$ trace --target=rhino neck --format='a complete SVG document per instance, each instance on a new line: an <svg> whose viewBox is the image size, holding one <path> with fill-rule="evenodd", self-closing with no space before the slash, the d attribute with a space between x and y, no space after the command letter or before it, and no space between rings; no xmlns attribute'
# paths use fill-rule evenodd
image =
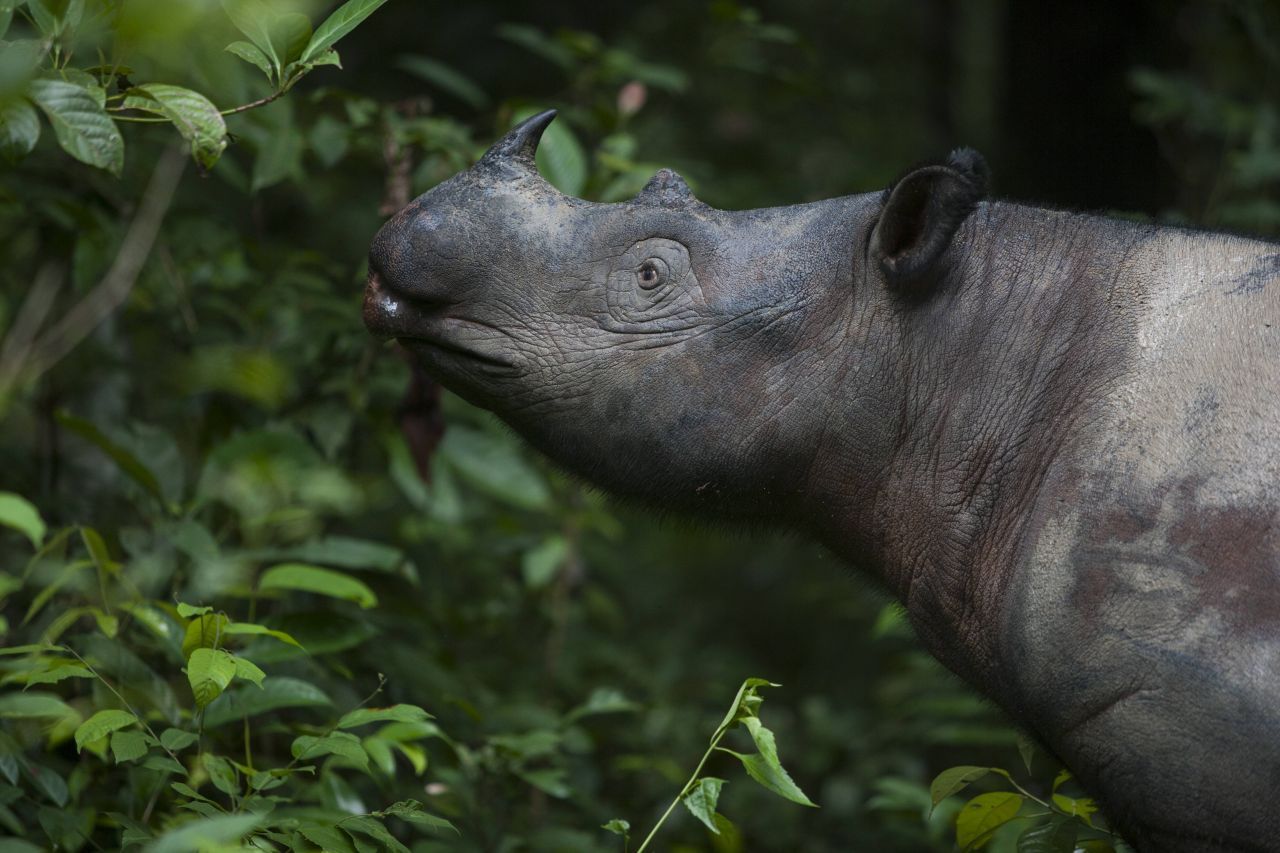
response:
<svg viewBox="0 0 1280 853"><path fill-rule="evenodd" d="M822 538L853 561L867 562L904 604L925 645L949 667L1000 696L999 637L1008 584L1022 545L1022 526L1048 478L1081 437L1106 394L1130 362L1141 277L1129 274L1136 250L1149 239L1152 229L1098 218L1005 204L986 204L974 212L955 240L951 272L933 296L921 305L883 307L893 319L892 356L879 366L887 386L897 390L869 411L865 394L844 390L844 429L825 437L811 492L827 510ZM838 459L859 459L860 471L841 470Z"/></svg>

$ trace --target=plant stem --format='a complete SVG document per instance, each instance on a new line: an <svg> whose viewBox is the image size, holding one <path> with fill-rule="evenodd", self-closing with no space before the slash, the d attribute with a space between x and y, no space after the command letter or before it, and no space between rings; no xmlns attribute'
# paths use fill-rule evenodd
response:
<svg viewBox="0 0 1280 853"><path fill-rule="evenodd" d="M176 756L169 748L165 747L160 738L146 721L112 684L108 681L82 656L73 648L65 644L60 647L73 656L93 674L125 707L135 717L139 723L156 742L175 762L181 765Z"/></svg>
<svg viewBox="0 0 1280 853"><path fill-rule="evenodd" d="M723 727L714 734L709 746L690 777L678 794L658 820L635 853L643 853L657 833L659 829L668 818L678 804L695 785L706 762L728 731L728 727Z"/></svg>

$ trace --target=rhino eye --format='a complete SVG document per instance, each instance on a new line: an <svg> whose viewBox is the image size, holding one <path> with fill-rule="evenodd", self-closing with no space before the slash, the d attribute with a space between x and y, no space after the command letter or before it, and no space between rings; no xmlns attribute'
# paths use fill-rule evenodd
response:
<svg viewBox="0 0 1280 853"><path fill-rule="evenodd" d="M649 258L641 264L637 271L638 284L642 289L651 290L662 285L667 281L669 273L667 264L660 258Z"/></svg>

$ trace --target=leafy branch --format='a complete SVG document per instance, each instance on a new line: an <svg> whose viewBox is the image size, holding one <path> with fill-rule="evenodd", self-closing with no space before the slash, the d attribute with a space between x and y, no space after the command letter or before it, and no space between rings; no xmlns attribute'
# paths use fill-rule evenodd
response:
<svg viewBox="0 0 1280 853"><path fill-rule="evenodd" d="M714 752L723 752L738 758L750 778L777 795L800 805L817 807L794 782L780 763L773 733L761 721L758 713L764 698L759 694L760 688L781 686L760 678L748 678L741 685L729 710L710 738L709 744L688 780L643 840L636 853L645 851L680 802L714 834L719 835L723 830L732 828L732 823L717 811L718 799L725 780L701 775L708 760ZM720 746L721 741L732 730L740 726L746 728L757 749L757 753L743 754ZM629 822L616 818L601 828L624 837L624 847L629 838Z"/></svg>

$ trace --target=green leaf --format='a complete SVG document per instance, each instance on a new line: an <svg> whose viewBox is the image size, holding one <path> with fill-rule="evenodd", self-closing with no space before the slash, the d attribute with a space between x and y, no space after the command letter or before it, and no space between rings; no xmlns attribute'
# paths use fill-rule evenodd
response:
<svg viewBox="0 0 1280 853"><path fill-rule="evenodd" d="M25 535L37 550L42 545L47 530L46 526L37 509L28 501L20 495L9 492L0 492L0 524L14 529ZM5 117L0 112L0 122Z"/></svg>
<svg viewBox="0 0 1280 853"><path fill-rule="evenodd" d="M697 783L682 799L686 808L714 834L719 835L719 831L714 820L719 796L725 780L713 777L702 777Z"/></svg>
<svg viewBox="0 0 1280 853"><path fill-rule="evenodd" d="M113 574L120 566L111 559L108 549L101 535L94 529L90 527L80 527L82 541L95 567L104 574Z"/></svg>
<svg viewBox="0 0 1280 853"><path fill-rule="evenodd" d="M344 732L334 732L324 736L299 736L292 742L291 751L294 758L300 760L313 760L326 755L334 755L346 760L364 770L368 771L368 756L357 737Z"/></svg>
<svg viewBox="0 0 1280 853"><path fill-rule="evenodd" d="M459 830L449 821L425 811L421 803L411 799L397 802L379 812L380 815L397 817L410 823L434 829L448 829L460 834Z"/></svg>
<svg viewBox="0 0 1280 853"><path fill-rule="evenodd" d="M35 652L48 652L59 651L60 647L52 644L42 643L37 644L29 644L0 648L0 656L26 655Z"/></svg>
<svg viewBox="0 0 1280 853"><path fill-rule="evenodd" d="M273 67L270 59L257 45L243 41L236 41L226 46L225 50L257 67L271 80L273 79Z"/></svg>
<svg viewBox="0 0 1280 853"><path fill-rule="evenodd" d="M208 614L212 613L213 608L209 606L195 606L181 602L177 602L176 607L178 615L183 618L190 618L194 616Z"/></svg>
<svg viewBox="0 0 1280 853"><path fill-rule="evenodd" d="M487 109L489 102L489 98L482 88L469 78L451 67L434 59L417 55L402 55L395 60L398 67L449 94L476 110Z"/></svg>
<svg viewBox="0 0 1280 853"><path fill-rule="evenodd" d="M930 786L930 794L932 803L935 807L943 800L961 791L970 784L982 778L991 772L991 768L975 766L956 766L943 771L934 779Z"/></svg>
<svg viewBox="0 0 1280 853"><path fill-rule="evenodd" d="M218 790L233 797L238 796L240 789L239 780L235 768L228 759L206 752L200 756L202 766L208 774L211 781Z"/></svg>
<svg viewBox="0 0 1280 853"><path fill-rule="evenodd" d="M629 839L630 823L624 819L613 819L600 826L601 828L616 835L623 837L625 839Z"/></svg>
<svg viewBox="0 0 1280 853"><path fill-rule="evenodd" d="M138 731L116 731L111 734L110 747L116 763L135 760L146 755L149 749L148 736Z"/></svg>
<svg viewBox="0 0 1280 853"><path fill-rule="evenodd" d="M1072 821L1059 818L1045 823L1029 827L1020 834L1017 843L1017 853L1073 853L1076 847L1077 827Z"/></svg>
<svg viewBox="0 0 1280 853"><path fill-rule="evenodd" d="M566 722L572 722L588 716L603 714L636 712L641 709L641 705L626 698L624 694L615 688L607 687L600 687L593 690L586 701L568 712L565 716Z"/></svg>
<svg viewBox="0 0 1280 853"><path fill-rule="evenodd" d="M310 821L302 821L298 827L298 832L305 838L327 853L358 853L357 848L346 835L331 825L326 825Z"/></svg>
<svg viewBox="0 0 1280 853"><path fill-rule="evenodd" d="M304 14L296 12L276 13L269 25L272 48L281 65L287 65L299 59L312 37L312 29L308 17Z"/></svg>
<svg viewBox="0 0 1280 853"><path fill-rule="evenodd" d="M79 719L77 712L54 694L35 691L0 695L0 718L42 718L46 717Z"/></svg>
<svg viewBox="0 0 1280 853"><path fill-rule="evenodd" d="M259 688L263 688L263 680L266 674L258 667L250 661L242 657L235 656L235 677L252 682Z"/></svg>
<svg viewBox="0 0 1280 853"><path fill-rule="evenodd" d="M33 763L28 763L24 766L36 788L52 802L60 807L65 807L69 799L69 791L67 783L58 773L47 767Z"/></svg>
<svg viewBox="0 0 1280 853"><path fill-rule="evenodd" d="M124 141L115 124L90 91L80 86L62 80L39 78L29 82L28 94L46 115L60 145L68 154L84 163L104 169L118 176L123 168L124 156Z"/></svg>
<svg viewBox="0 0 1280 853"><path fill-rule="evenodd" d="M348 0L328 17L316 30L300 57L300 61L307 62L315 58L334 45L353 30L370 15L386 2L386 0Z"/></svg>
<svg viewBox="0 0 1280 853"><path fill-rule="evenodd" d="M266 817L252 814L236 814L207 817L184 824L162 835L147 849L147 853L192 853L205 850L226 849L263 824Z"/></svg>
<svg viewBox="0 0 1280 853"><path fill-rule="evenodd" d="M76 27L80 21L84 10L84 0L29 0L27 5L33 20L44 35L56 37Z"/></svg>
<svg viewBox="0 0 1280 853"><path fill-rule="evenodd" d="M285 632L268 628L264 626L252 623L231 622L224 625L222 629L224 634L240 636L267 636L301 649L305 647L289 634Z"/></svg>
<svg viewBox="0 0 1280 853"><path fill-rule="evenodd" d="M967 803L957 815L956 824L957 843L963 853L979 849L986 844L1000 827L1017 816L1024 799L1021 795L1009 792L993 792L976 796Z"/></svg>
<svg viewBox="0 0 1280 853"><path fill-rule="evenodd" d="M721 748L721 750L735 756L740 760L749 776L765 788L786 799L804 806L817 807L794 782L780 764L772 763L758 754L747 755Z"/></svg>
<svg viewBox="0 0 1280 853"><path fill-rule="evenodd" d="M96 713L80 725L75 731L74 736L78 752L82 750L85 745L98 740L117 730L125 728L138 722L137 718L132 712L116 709L105 709Z"/></svg>
<svg viewBox="0 0 1280 853"><path fill-rule="evenodd" d="M189 659L196 650L202 648L208 649L223 645L225 636L225 627L228 623L228 618L222 613L201 614L187 624L182 645L182 654L185 659Z"/></svg>
<svg viewBox="0 0 1280 853"><path fill-rule="evenodd" d="M60 425L93 444L109 456L121 471L137 483L164 505L165 501L157 478L136 456L103 434L98 428L88 421L60 411L55 417Z"/></svg>
<svg viewBox="0 0 1280 853"><path fill-rule="evenodd" d="M1053 792L1052 797L1053 805L1065 813L1078 818L1088 826L1093 827L1091 816L1099 810L1092 798L1074 798Z"/></svg>
<svg viewBox="0 0 1280 853"><path fill-rule="evenodd" d="M26 677L26 686L57 683L68 678L91 678L95 677L90 669L77 661L59 658L48 661L43 669L28 673Z"/></svg>
<svg viewBox="0 0 1280 853"><path fill-rule="evenodd" d="M569 125L562 119L546 127L537 149L536 160L539 171L552 185L567 195L576 196L581 194L586 184L589 170L587 155ZM541 108L519 110L513 118L513 126L539 112Z"/></svg>
<svg viewBox="0 0 1280 853"><path fill-rule="evenodd" d="M342 828L352 836L359 846L359 839L356 839L353 833L360 833L371 837L385 848L393 853L409 853L409 850L389 833L380 821L372 817L364 816L357 816L342 819Z"/></svg>
<svg viewBox="0 0 1280 853"><path fill-rule="evenodd" d="M360 708L347 713L337 722L337 728L342 729L354 728L376 722L419 722L435 718L420 707L407 704L397 704L392 706L380 708Z"/></svg>
<svg viewBox="0 0 1280 853"><path fill-rule="evenodd" d="M197 706L203 708L219 696L230 683L236 673L236 663L232 655L220 649L198 648L191 655L187 663L187 674Z"/></svg>
<svg viewBox="0 0 1280 853"><path fill-rule="evenodd" d="M308 69L321 66L336 66L341 68L341 61L340 56L335 49L329 49L304 63L298 62L298 66Z"/></svg>
<svg viewBox="0 0 1280 853"><path fill-rule="evenodd" d="M123 103L124 107L160 115L168 119L189 144L193 158L202 169L208 170L215 164L227 146L227 134L225 122L217 107L203 95L187 88L166 84L146 84L131 88L126 93Z"/></svg>
<svg viewBox="0 0 1280 853"><path fill-rule="evenodd" d="M377 604L377 597L367 585L341 572L301 563L288 563L269 568L261 577L258 585L260 590L291 590L309 592L354 602L363 608L371 608Z"/></svg>
<svg viewBox="0 0 1280 853"><path fill-rule="evenodd" d="M569 554L569 544L563 536L556 534L547 538L541 543L523 554L521 564L522 572L526 586L531 589L541 589L550 583L564 564Z"/></svg>
<svg viewBox="0 0 1280 853"><path fill-rule="evenodd" d="M273 46L271 28L275 14L268 4L260 0L222 0L223 8L235 27L253 43L268 61L275 80L279 80L282 63Z"/></svg>
<svg viewBox="0 0 1280 853"><path fill-rule="evenodd" d="M172 752L178 752L198 742L198 737L195 733L175 728L169 728L160 734L160 743L166 749Z"/></svg>
<svg viewBox="0 0 1280 853"><path fill-rule="evenodd" d="M35 109L29 101L19 97L7 99L0 103L0 156L10 163L15 163L33 150L39 138L40 130L38 116Z"/></svg>
<svg viewBox="0 0 1280 853"><path fill-rule="evenodd" d="M204 722L205 728L211 728L260 714L285 708L327 708L332 706L332 702L324 692L308 682L285 676L274 676L265 681L261 689L246 687L227 691L205 709Z"/></svg>
<svg viewBox="0 0 1280 853"><path fill-rule="evenodd" d="M751 698L755 697L760 687L777 687L782 685L760 678L752 677L744 680L737 693L726 715L717 729L717 733L729 727L741 716L744 704Z"/></svg>

